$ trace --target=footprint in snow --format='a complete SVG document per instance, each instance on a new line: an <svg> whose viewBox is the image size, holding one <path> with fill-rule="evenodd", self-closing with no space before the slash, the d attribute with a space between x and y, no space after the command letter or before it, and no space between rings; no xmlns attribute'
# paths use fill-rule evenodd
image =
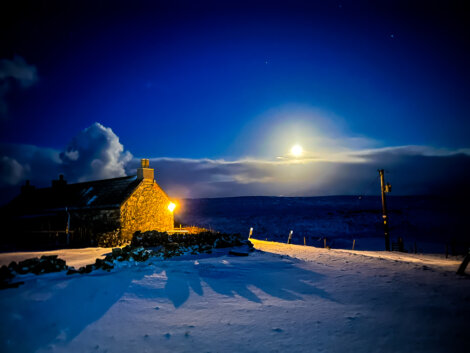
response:
<svg viewBox="0 0 470 353"><path fill-rule="evenodd" d="M164 333L164 336L166 339L170 339L171 338L171 334L170 333L166 333L165 335Z"/></svg>
<svg viewBox="0 0 470 353"><path fill-rule="evenodd" d="M346 315L345 316L346 319L350 320L354 320L358 319L362 316L361 312L354 312L350 313Z"/></svg>
<svg viewBox="0 0 470 353"><path fill-rule="evenodd" d="M272 331L280 333L281 332L282 332L284 331L280 328L273 328Z"/></svg>

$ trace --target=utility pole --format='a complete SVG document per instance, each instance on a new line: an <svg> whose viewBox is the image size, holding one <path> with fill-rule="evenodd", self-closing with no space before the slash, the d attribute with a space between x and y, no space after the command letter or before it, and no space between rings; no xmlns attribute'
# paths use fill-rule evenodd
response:
<svg viewBox="0 0 470 353"><path fill-rule="evenodd" d="M386 251L390 251L390 238L388 220L387 209L385 193L387 193L391 191L391 186L389 183L385 184L384 175L384 171L385 170L382 169L378 170L380 176L381 184L381 188L382 206L383 216L382 214L384 224L385 244L385 249Z"/></svg>

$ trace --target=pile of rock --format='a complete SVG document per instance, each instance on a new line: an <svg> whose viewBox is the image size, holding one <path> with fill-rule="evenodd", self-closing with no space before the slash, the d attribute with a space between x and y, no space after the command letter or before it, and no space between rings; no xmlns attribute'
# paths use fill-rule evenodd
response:
<svg viewBox="0 0 470 353"><path fill-rule="evenodd" d="M220 248L247 245L251 244L247 239L243 239L242 235L236 234L232 234L209 232L208 231L195 234L187 234L181 233L173 234L169 234L165 232L148 231L143 233L139 232L136 232L133 237L131 243L132 246L140 246L146 248L150 248L162 246L173 243L181 247L187 248L196 246L201 247Z"/></svg>
<svg viewBox="0 0 470 353"><path fill-rule="evenodd" d="M146 250L142 247L133 247L129 245L123 248L116 248L112 249L112 253L105 256L105 261L127 261L131 260L132 261L143 262L149 259L153 254L153 252L149 250Z"/></svg>
<svg viewBox="0 0 470 353"><path fill-rule="evenodd" d="M185 254L211 253L214 248L223 248L247 245L252 249L252 244L248 240L244 239L238 234L230 234L207 232L203 232L196 234L171 234L153 231L143 233L135 232L131 245L128 245L122 248L114 248L110 254L106 255L104 259L96 259L95 263L77 269L66 266L66 262L55 255L45 256L25 260L18 263L12 262L8 267L3 265L0 269L0 288L15 287L24 282L11 282L17 273L23 275L29 273L33 273L37 275L52 272L58 272L66 270L68 275L75 274L86 274L98 269L109 271L114 268L117 262L131 261L132 262L145 262L151 257L166 259Z"/></svg>
<svg viewBox="0 0 470 353"><path fill-rule="evenodd" d="M80 274L89 273L95 270L101 269L107 271L109 271L114 268L116 262L131 261L140 262L144 262L154 255L153 251L149 250L145 250L144 248L140 247L135 248L130 246L127 246L123 248L116 248L112 249L112 253L106 255L104 259L96 259L95 264L92 264L82 267L77 270L73 268L69 269L67 273L68 275L75 274Z"/></svg>
<svg viewBox="0 0 470 353"><path fill-rule="evenodd" d="M45 255L40 258L33 258L18 262L13 261L7 266L3 265L0 269L0 288L15 287L23 282L11 283L11 280L18 274L24 275L25 274L32 273L38 275L47 273L64 271L68 269L65 260L59 259L57 255L51 255L47 256Z"/></svg>

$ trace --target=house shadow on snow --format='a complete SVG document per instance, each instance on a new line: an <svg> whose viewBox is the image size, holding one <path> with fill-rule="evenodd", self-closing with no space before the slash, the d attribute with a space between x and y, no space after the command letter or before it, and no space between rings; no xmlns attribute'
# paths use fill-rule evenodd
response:
<svg viewBox="0 0 470 353"><path fill-rule="evenodd" d="M154 270L161 274L165 274L167 278L166 287L156 290L152 285L151 280L146 280L139 283L133 283L133 290L137 296L161 298L169 298L176 309L184 304L189 298L192 290L196 295L204 296L204 286L221 295L231 297L239 296L247 300L257 303L262 303L262 298L266 295L289 301L303 300L303 296L315 296L330 301L335 301L329 294L315 285L324 276L317 273L298 267L299 261L288 257L283 257L276 255L259 257L259 254L245 258L228 256L220 257L215 256L209 261L200 260L164 262Z"/></svg>
<svg viewBox="0 0 470 353"><path fill-rule="evenodd" d="M64 277L40 276L15 289L0 291L0 308L2 315L0 322L0 341L3 345L2 352L31 352L57 345L66 344L80 334L85 328L101 319L111 307L126 295L171 302L176 310L189 300L192 291L196 296L204 296L209 289L220 295L230 297L238 296L255 303L262 303L266 295L288 301L301 300L306 296L315 296L323 300L334 301L328 293L316 287L316 283L321 279L323 275L300 268L298 260L276 255L266 256L259 253L246 257L235 257L216 254L209 258L195 257L153 262L149 267L144 265L109 273L97 272L90 275ZM161 287L161 281L166 277L165 285Z"/></svg>

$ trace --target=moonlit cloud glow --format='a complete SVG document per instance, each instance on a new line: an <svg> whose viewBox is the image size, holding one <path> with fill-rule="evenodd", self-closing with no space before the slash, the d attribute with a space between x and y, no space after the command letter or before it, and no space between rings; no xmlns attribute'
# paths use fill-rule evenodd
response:
<svg viewBox="0 0 470 353"><path fill-rule="evenodd" d="M298 144L297 144L293 146L290 151L293 156L296 157L301 157L303 153L303 147Z"/></svg>
<svg viewBox="0 0 470 353"><path fill-rule="evenodd" d="M205 159L150 157L150 166L155 169L155 178L171 197L184 198L265 195L278 196L307 196L377 194L379 190L377 186L371 187L371 183L377 176L377 168L385 168L388 173L388 179L394 186L394 195L433 194L453 195L470 192L468 182L470 175L470 151L437 149L424 146L398 146L396 147L342 150L329 153L330 159L326 156L276 159L276 158ZM111 129L97 123L76 134L64 151L19 145L0 145L0 167L2 174L0 189L9 190L29 179L37 186L47 186L60 173L64 173L67 180L71 182L135 174L140 164L140 158L134 158L124 147ZM12 191L3 194L14 196Z"/></svg>

